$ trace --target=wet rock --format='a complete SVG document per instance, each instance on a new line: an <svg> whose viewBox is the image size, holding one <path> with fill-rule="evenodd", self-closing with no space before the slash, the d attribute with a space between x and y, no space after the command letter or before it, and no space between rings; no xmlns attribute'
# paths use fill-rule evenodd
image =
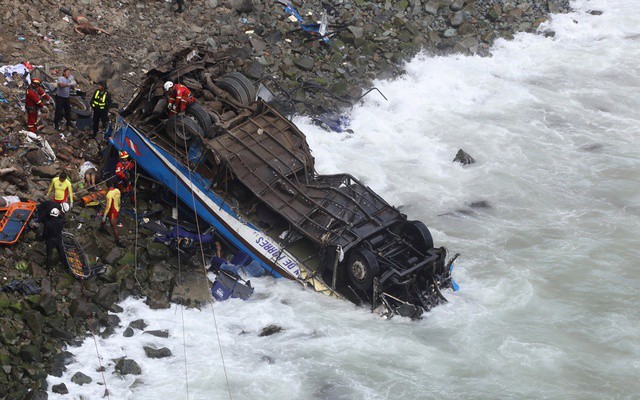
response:
<svg viewBox="0 0 640 400"><path fill-rule="evenodd" d="M118 247L113 247L109 252L104 258L104 262L110 265L112 265L116 264L119 259L125 254L124 250Z"/></svg>
<svg viewBox="0 0 640 400"><path fill-rule="evenodd" d="M271 365L271 364L275 364L275 360L272 357L265 355L261 357L261 360Z"/></svg>
<svg viewBox="0 0 640 400"><path fill-rule="evenodd" d="M265 327L264 327L258 336L262 337L267 336L269 336L279 332L282 330L282 327L275 325L269 325Z"/></svg>
<svg viewBox="0 0 640 400"><path fill-rule="evenodd" d="M154 265L151 269L149 276L149 282L153 283L168 282L174 277L174 273L169 265L165 262L161 262Z"/></svg>
<svg viewBox="0 0 640 400"><path fill-rule="evenodd" d="M69 392L65 384L63 383L59 383L61 384L53 385L52 387L52 391L53 393L62 394L68 394Z"/></svg>
<svg viewBox="0 0 640 400"><path fill-rule="evenodd" d="M115 329L116 328L108 326L110 327L106 327L101 333L100 336L104 339L106 339L113 335L115 333Z"/></svg>
<svg viewBox="0 0 640 400"><path fill-rule="evenodd" d="M25 397L24 395L24 400L47 400L48 398L48 394L46 391L42 390L33 390L35 391L30 391Z"/></svg>
<svg viewBox="0 0 640 400"><path fill-rule="evenodd" d="M21 359L25 362L30 363L38 363L42 361L41 353L38 347L34 346L24 346L20 351L19 355Z"/></svg>
<svg viewBox="0 0 640 400"><path fill-rule="evenodd" d="M134 334L134 332L132 328L131 327L127 327L123 333L123 336L126 337L132 337Z"/></svg>
<svg viewBox="0 0 640 400"><path fill-rule="evenodd" d="M469 207L473 209L488 209L492 208L489 202L485 200L478 200L480 201L475 201L469 204Z"/></svg>
<svg viewBox="0 0 640 400"><path fill-rule="evenodd" d="M475 163L475 159L470 155L460 148L453 161L454 162L458 162L464 165L472 164Z"/></svg>
<svg viewBox="0 0 640 400"><path fill-rule="evenodd" d="M132 321L129 325L129 327L135 329L139 330L143 330L149 325L145 323L143 319L137 319L139 320Z"/></svg>
<svg viewBox="0 0 640 400"><path fill-rule="evenodd" d="M37 311L32 310L28 310L23 313L23 318L25 322L34 334L39 335L42 331L44 323L44 319L41 313Z"/></svg>
<svg viewBox="0 0 640 400"><path fill-rule="evenodd" d="M164 260L168 259L171 255L171 250L165 245L161 243L154 242L152 238L147 239L146 248L150 258L153 260Z"/></svg>
<svg viewBox="0 0 640 400"><path fill-rule="evenodd" d="M163 338L168 338L169 336L169 331L167 330L149 330L151 331L146 331L143 333L158 337Z"/></svg>
<svg viewBox="0 0 640 400"><path fill-rule="evenodd" d="M140 375L142 371L140 367L136 361L130 359L122 358L117 361L115 366L115 370L122 375L127 375L131 374L136 375Z"/></svg>
<svg viewBox="0 0 640 400"><path fill-rule="evenodd" d="M158 349L153 348L148 346L143 346L144 350L148 358L164 358L172 356L172 352L167 348L165 347Z"/></svg>
<svg viewBox="0 0 640 400"><path fill-rule="evenodd" d="M38 306L38 310L46 316L52 316L56 314L58 310L57 309L57 304L55 296L44 294L46 295L42 295Z"/></svg>
<svg viewBox="0 0 640 400"><path fill-rule="evenodd" d="M119 284L115 283L110 284L106 284L101 287L98 292L93 298L93 301L97 304L106 309L113 303L117 300L117 292L119 288ZM115 317L119 320L118 316L113 316Z"/></svg>
<svg viewBox="0 0 640 400"><path fill-rule="evenodd" d="M76 384L81 385L88 384L92 382L92 379L88 376L84 374L81 372L77 372L72 376L71 381Z"/></svg>

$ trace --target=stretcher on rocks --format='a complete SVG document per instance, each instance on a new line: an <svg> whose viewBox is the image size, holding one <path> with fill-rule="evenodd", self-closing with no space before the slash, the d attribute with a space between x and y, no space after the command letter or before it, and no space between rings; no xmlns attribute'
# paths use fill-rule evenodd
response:
<svg viewBox="0 0 640 400"><path fill-rule="evenodd" d="M107 191L105 190L100 190L100 191L83 196L80 201L82 205L86 207L99 205L99 201L105 198Z"/></svg>
<svg viewBox="0 0 640 400"><path fill-rule="evenodd" d="M0 244L9 245L16 243L20 237L33 213L36 209L37 203L32 201L22 202L14 203L6 207L0 209L0 212L4 211L5 213L0 222Z"/></svg>
<svg viewBox="0 0 640 400"><path fill-rule="evenodd" d="M63 232L63 243L66 262L73 275L79 278L84 279L100 273L104 271L104 266L91 266L84 251L74 235L67 232Z"/></svg>

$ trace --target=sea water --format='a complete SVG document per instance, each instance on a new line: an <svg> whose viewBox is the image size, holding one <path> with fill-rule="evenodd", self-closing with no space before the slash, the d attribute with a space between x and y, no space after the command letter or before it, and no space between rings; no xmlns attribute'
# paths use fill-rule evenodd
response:
<svg viewBox="0 0 640 400"><path fill-rule="evenodd" d="M62 378L48 377L49 385L65 382L70 393L48 398L101 399L106 385L112 399L640 399L640 268L638 242L640 235L640 116L640 6L633 0L578 0L571 14L557 15L540 29L555 32L555 36L520 34L512 41L497 41L489 58L459 56L437 57L421 54L406 65L406 74L397 80L374 83L389 100L371 92L350 114L352 134L323 131L302 117L296 121L307 135L321 173L350 172L412 218L426 222L437 243L462 254L453 273L462 290L444 293L450 302L431 311L420 322L397 317L386 321L364 309L302 289L295 283L268 278L253 280L257 293L248 301L231 300L199 310L174 307L152 312L139 300L124 300L121 326L108 340L88 338L82 346L67 349L76 355ZM130 321L143 318L148 329L168 329L170 338L162 339L136 330L131 339L121 335ZM132 358L141 366L141 375L114 375L115 358ZM170 348L171 358L147 359L142 346ZM478 161L466 167L452 161L460 147ZM94 380L80 387L69 380L79 370ZM283 328L271 336L258 335L269 324ZM103 376L97 370L100 362L107 368Z"/></svg>

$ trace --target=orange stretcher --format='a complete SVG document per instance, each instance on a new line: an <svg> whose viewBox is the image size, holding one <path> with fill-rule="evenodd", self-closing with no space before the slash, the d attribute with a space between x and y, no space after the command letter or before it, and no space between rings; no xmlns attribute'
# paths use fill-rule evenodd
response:
<svg viewBox="0 0 640 400"><path fill-rule="evenodd" d="M91 269L87 258L82 248L76 239L74 235L67 232L63 232L63 245L65 252L65 257L68 265L72 273L79 278L88 278L91 274Z"/></svg>
<svg viewBox="0 0 640 400"><path fill-rule="evenodd" d="M27 202L22 202L14 203L6 207L0 208L0 211L6 211L0 222L0 244L9 245L16 243L26 226L37 206L37 202L29 201Z"/></svg>
<svg viewBox="0 0 640 400"><path fill-rule="evenodd" d="M98 205L99 200L105 198L107 191L105 190L101 190L99 191L82 197L80 201L83 206L91 206Z"/></svg>

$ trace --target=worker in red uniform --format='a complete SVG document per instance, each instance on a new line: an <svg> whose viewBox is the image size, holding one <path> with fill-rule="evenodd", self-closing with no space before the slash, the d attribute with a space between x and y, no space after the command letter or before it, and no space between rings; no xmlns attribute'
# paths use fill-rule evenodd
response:
<svg viewBox="0 0 640 400"><path fill-rule="evenodd" d="M169 97L168 101L168 105L169 115L174 116L181 113L191 104L195 103L195 99L188 88L181 84L175 84L171 81L167 81L164 85L164 89L167 93Z"/></svg>
<svg viewBox="0 0 640 400"><path fill-rule="evenodd" d="M25 103L25 107L27 115L27 124L28 130L35 133L37 130L36 126L38 121L38 111L41 110L46 113L47 111L44 105L49 105L51 98L41 86L41 79L33 78L30 85L27 88Z"/></svg>
<svg viewBox="0 0 640 400"><path fill-rule="evenodd" d="M135 162L129 158L128 152L122 150L119 154L120 160L116 166L115 172L117 179L117 186L120 190L122 194L130 193L131 195L132 201L134 201L133 194L133 187L131 179L131 175L133 174L135 166Z"/></svg>
<svg viewBox="0 0 640 400"><path fill-rule="evenodd" d="M108 218L113 232L116 245L120 247L125 247L125 245L120 242L119 227L117 222L121 205L121 195L120 191L114 183L110 183L108 193L107 191L106 198L107 202L98 231L102 233L107 233L105 226Z"/></svg>

